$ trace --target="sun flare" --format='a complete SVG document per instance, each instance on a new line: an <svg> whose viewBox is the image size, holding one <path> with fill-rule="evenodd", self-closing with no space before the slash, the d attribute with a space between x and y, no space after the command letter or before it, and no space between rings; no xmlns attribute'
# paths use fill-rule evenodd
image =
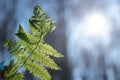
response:
<svg viewBox="0 0 120 80"><path fill-rule="evenodd" d="M100 37L105 36L108 32L110 27L110 23L108 17L107 19L106 15L100 12L94 12L90 14L85 17L85 22L87 30L87 33L91 36L96 36Z"/></svg>

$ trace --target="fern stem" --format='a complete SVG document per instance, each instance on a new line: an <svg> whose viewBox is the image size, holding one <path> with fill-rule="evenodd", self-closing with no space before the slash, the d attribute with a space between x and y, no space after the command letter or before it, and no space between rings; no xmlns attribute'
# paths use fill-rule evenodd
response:
<svg viewBox="0 0 120 80"><path fill-rule="evenodd" d="M39 43L40 43L40 38L39 40L36 47L34 49L31 53L26 59L24 62L20 67L20 68L17 69L14 74L12 74L9 78L13 77L25 64L27 61L32 55L36 49Z"/></svg>

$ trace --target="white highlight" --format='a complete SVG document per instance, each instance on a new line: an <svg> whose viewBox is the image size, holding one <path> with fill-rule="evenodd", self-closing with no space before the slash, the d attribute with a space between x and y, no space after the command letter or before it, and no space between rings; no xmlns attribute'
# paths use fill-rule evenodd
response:
<svg viewBox="0 0 120 80"><path fill-rule="evenodd" d="M87 30L88 34L96 36L104 36L104 35L106 32L108 28L109 23L108 20L105 15L99 12L94 12L96 13L91 13L91 14L86 16L85 19L85 23L87 27Z"/></svg>
<svg viewBox="0 0 120 80"><path fill-rule="evenodd" d="M87 14L89 15L86 15L83 21L83 25L85 32L83 33L87 35L85 36L87 36L91 39L96 42L102 42L99 44L103 43L101 44L107 43L105 44L109 44L110 40L110 35L109 37L111 29L111 24L109 19L106 14L100 11L93 11L90 13Z"/></svg>
<svg viewBox="0 0 120 80"><path fill-rule="evenodd" d="M105 26L108 26L108 21L103 14L99 13L94 13L85 17L87 18L86 21L86 26L89 28L87 30L89 34L97 36L96 35L98 36L99 34L99 36L104 35L104 31L105 32L107 27Z"/></svg>

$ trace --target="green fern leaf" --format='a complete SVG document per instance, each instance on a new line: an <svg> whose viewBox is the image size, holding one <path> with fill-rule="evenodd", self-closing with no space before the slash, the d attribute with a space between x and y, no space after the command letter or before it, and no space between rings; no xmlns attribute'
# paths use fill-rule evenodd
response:
<svg viewBox="0 0 120 80"><path fill-rule="evenodd" d="M41 78L43 80L51 80L51 76L50 75L47 71L48 70L44 70L46 69L41 65L31 61L32 60L28 60L25 65L25 68L29 70L30 72L31 73L32 73L37 77Z"/></svg>
<svg viewBox="0 0 120 80"><path fill-rule="evenodd" d="M54 59L52 59L48 56L47 56L44 54L41 53L43 52L39 53L36 52L35 54L31 56L31 59L38 63L39 63L49 68L56 70L61 70L61 68L57 66L57 64L52 60Z"/></svg>
<svg viewBox="0 0 120 80"><path fill-rule="evenodd" d="M16 74L11 76L11 74L15 73L18 68L19 70L20 64L19 62L16 62L15 65L13 59L10 63L10 64L7 68L5 72L4 70L4 77L8 80L23 80L24 77L22 73L17 72ZM13 68L13 66L14 66L14 67Z"/></svg>
<svg viewBox="0 0 120 80"><path fill-rule="evenodd" d="M65 56L63 56L63 55L59 53L51 46L47 44L40 44L39 47L40 45L39 50L43 52L44 52L44 53L52 56L60 58Z"/></svg>
<svg viewBox="0 0 120 80"><path fill-rule="evenodd" d="M31 33L25 32L21 25L19 25L19 30L15 34L19 39L19 41L11 41L9 40L5 42L4 46L8 46L8 50L13 57L15 57L16 62L14 64L12 60L11 64L10 62L10 66L8 66L4 73L5 74L4 77L9 80L23 80L24 77L22 73L18 71L22 68L24 68L25 71L26 69L35 76L41 79L42 80L51 80L51 75L48 73L46 68L49 68L55 70L61 70L61 68L56 64L54 60L49 57L51 56L59 58L63 57L63 55L57 52L53 47L49 45L44 42L47 35L53 31L56 27L51 18L46 18L46 13L43 13L41 8L38 6L37 5L34 9L33 14L34 12L34 16L33 16L29 19L29 23L31 31Z"/></svg>

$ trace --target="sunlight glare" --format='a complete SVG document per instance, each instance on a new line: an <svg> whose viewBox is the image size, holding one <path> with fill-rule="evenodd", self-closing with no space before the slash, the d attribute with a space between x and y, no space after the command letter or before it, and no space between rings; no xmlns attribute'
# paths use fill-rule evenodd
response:
<svg viewBox="0 0 120 80"><path fill-rule="evenodd" d="M91 36L97 37L95 36L101 37L105 36L109 31L109 26L110 28L109 24L110 25L109 21L105 15L103 13L99 12L94 12L90 14L85 17L85 25L86 23L87 33Z"/></svg>

